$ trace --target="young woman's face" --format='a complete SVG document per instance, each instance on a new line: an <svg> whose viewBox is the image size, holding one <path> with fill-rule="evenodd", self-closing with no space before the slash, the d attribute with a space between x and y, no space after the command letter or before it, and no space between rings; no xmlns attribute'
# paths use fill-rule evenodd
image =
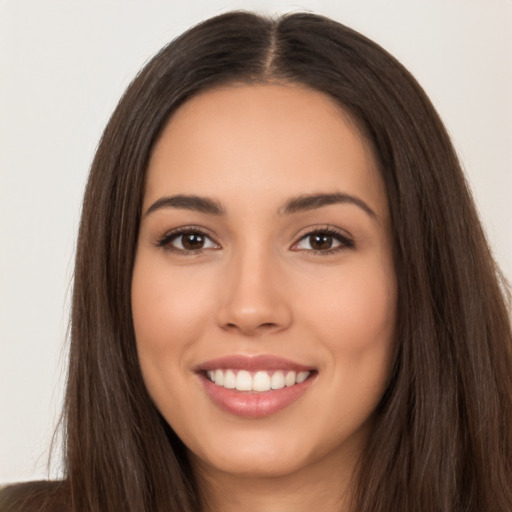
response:
<svg viewBox="0 0 512 512"><path fill-rule="evenodd" d="M367 437L370 417L382 395L390 374L396 312L396 285L386 193L372 153L345 114L325 94L292 85L249 85L220 88L202 93L185 103L172 117L154 148L149 165L132 286L133 319L140 362L147 389L159 411L190 450L192 459L200 469L234 474L278 476L306 468L339 467L357 456Z"/></svg>

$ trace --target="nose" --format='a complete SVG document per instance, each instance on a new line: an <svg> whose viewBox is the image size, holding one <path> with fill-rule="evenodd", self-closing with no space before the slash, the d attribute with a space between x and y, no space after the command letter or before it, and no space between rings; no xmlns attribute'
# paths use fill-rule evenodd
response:
<svg viewBox="0 0 512 512"><path fill-rule="evenodd" d="M292 321L292 311L288 299L289 295L283 274L275 260L269 255L262 252L250 254L240 254L232 259L227 266L221 285L221 291L218 304L218 323L222 329L249 336L255 336L279 332L288 328Z"/></svg>

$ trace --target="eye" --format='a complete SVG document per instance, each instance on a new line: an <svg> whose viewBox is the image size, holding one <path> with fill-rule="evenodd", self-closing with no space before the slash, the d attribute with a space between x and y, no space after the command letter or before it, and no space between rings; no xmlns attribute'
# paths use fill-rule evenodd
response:
<svg viewBox="0 0 512 512"><path fill-rule="evenodd" d="M213 241L210 237L200 230L195 228L194 229L188 228L174 231L165 235L158 243L158 246L176 252L197 252L206 249L218 249L219 247L217 243Z"/></svg>
<svg viewBox="0 0 512 512"><path fill-rule="evenodd" d="M297 251L311 251L317 253L322 253L327 254L348 248L354 247L354 242L346 236L338 232L331 229L322 229L311 232L300 238L298 242L293 245L291 249Z"/></svg>

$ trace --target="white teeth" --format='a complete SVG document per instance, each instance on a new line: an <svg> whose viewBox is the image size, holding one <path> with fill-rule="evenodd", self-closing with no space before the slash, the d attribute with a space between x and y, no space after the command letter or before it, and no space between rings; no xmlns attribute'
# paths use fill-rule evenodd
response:
<svg viewBox="0 0 512 512"><path fill-rule="evenodd" d="M286 375L285 380L285 384L287 387L292 386L295 384L296 380L296 372L292 371L289 371Z"/></svg>
<svg viewBox="0 0 512 512"><path fill-rule="evenodd" d="M297 383L301 383L305 381L309 375L310 372L306 371L302 371L304 372L300 372L297 374L296 381Z"/></svg>
<svg viewBox="0 0 512 512"><path fill-rule="evenodd" d="M285 386L285 382L284 373L281 371L275 371L270 380L270 385L271 389L281 389Z"/></svg>
<svg viewBox="0 0 512 512"><path fill-rule="evenodd" d="M271 389L271 379L267 372L263 371L258 371L254 376L252 382L252 390L261 392L263 391L267 391Z"/></svg>
<svg viewBox="0 0 512 512"><path fill-rule="evenodd" d="M277 390L304 382L309 376L311 372L307 371L298 372L281 370L273 371L271 375L268 371L259 370L252 374L248 371L244 370L224 369L208 370L206 374L209 380L219 386L229 389L235 389L239 391L244 391L265 392L271 390Z"/></svg>
<svg viewBox="0 0 512 512"><path fill-rule="evenodd" d="M224 380L224 372L221 370L216 370L215 373L215 383L220 386L223 386Z"/></svg>
<svg viewBox="0 0 512 512"><path fill-rule="evenodd" d="M240 370L236 376L236 389L240 391L252 391L252 378L249 372L244 370Z"/></svg>
<svg viewBox="0 0 512 512"><path fill-rule="evenodd" d="M228 389L235 389L236 385L236 377L235 373L231 370L227 370L224 375L224 381L223 386Z"/></svg>

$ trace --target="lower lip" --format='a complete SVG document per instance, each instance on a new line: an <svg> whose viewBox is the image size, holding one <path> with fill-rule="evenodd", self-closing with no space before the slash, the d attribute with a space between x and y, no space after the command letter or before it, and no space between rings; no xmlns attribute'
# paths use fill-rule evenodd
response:
<svg viewBox="0 0 512 512"><path fill-rule="evenodd" d="M218 406L225 411L234 415L249 418L255 418L268 416L276 413L286 408L304 395L314 380L316 372L302 383L276 390L271 390L264 392L252 392L240 391L229 389L216 385L212 382L203 374L199 374L204 388L210 399Z"/></svg>

